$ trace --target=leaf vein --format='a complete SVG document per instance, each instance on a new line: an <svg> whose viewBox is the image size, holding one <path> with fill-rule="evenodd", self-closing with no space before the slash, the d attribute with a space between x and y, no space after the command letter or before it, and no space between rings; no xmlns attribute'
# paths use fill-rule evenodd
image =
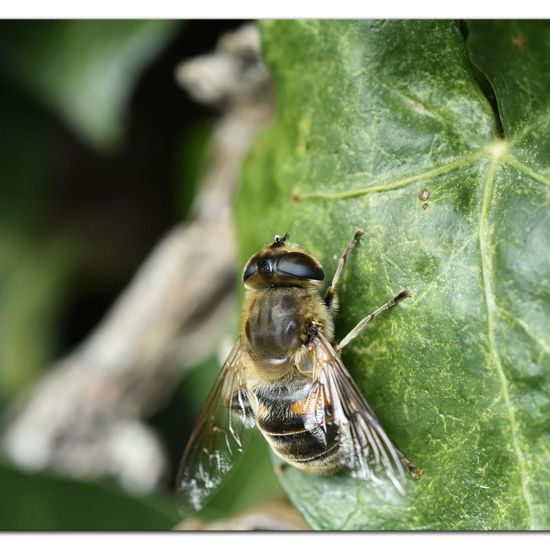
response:
<svg viewBox="0 0 550 550"><path fill-rule="evenodd" d="M413 106L414 110L420 114L424 114L436 120L461 144L467 144L473 135L469 128L462 127L461 132L457 131L457 123L443 114L449 110L441 112L433 104L428 107L427 101L415 95L412 90L409 90L410 95L395 86L386 82L378 76L375 81L402 101L409 110ZM464 130L467 130L471 137L464 135Z"/></svg>
<svg viewBox="0 0 550 550"><path fill-rule="evenodd" d="M535 341L545 353L545 354L550 355L550 344L544 341L542 337L533 332L529 326L521 319L499 306L500 313L505 317L515 323L523 329L525 333Z"/></svg>
<svg viewBox="0 0 550 550"><path fill-rule="evenodd" d="M547 112L536 120L533 124L528 125L522 129L520 133L519 133L512 139L511 144L517 145L522 142L527 135L532 132L538 128L543 126L550 122L550 112Z"/></svg>
<svg viewBox="0 0 550 550"><path fill-rule="evenodd" d="M457 258L461 257L466 248L476 242L474 237L473 239L465 239L463 244L458 249L454 248L445 263L444 269L425 286L420 294L415 297L415 303L418 304L440 283L448 276L449 272L453 272L456 268L454 262Z"/></svg>
<svg viewBox="0 0 550 550"><path fill-rule="evenodd" d="M519 171L523 173L532 179L546 186L550 186L550 179L547 178L520 161L512 155L507 155L505 158L505 162Z"/></svg>
<svg viewBox="0 0 550 550"><path fill-rule="evenodd" d="M335 200L344 199L381 192L391 191L425 179L429 179L470 165L485 156L485 152L477 152L459 158L451 162L412 176L406 176L400 177L393 181L383 182L369 187L336 193L329 193L322 191L314 192L310 193L298 194L300 200L309 199L318 199ZM357 177L357 174L351 177Z"/></svg>
<svg viewBox="0 0 550 550"><path fill-rule="evenodd" d="M494 158L489 166L485 183L478 229L478 236L480 252L482 278L487 314L487 324L489 340L489 349L490 359L497 372L501 387L501 391L508 415L511 431L513 448L517 458L520 475L523 496L531 521L531 527L533 527L533 512L531 499L527 487L527 481L526 460L520 445L518 435L518 429L510 398L509 385L497 348L495 333L495 314L498 310L493 286L492 277L491 247L489 231L489 210L495 184L498 160Z"/></svg>

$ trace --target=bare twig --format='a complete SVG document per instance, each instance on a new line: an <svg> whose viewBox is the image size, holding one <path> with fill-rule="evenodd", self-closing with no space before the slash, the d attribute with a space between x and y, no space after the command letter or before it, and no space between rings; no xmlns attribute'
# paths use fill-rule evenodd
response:
<svg viewBox="0 0 550 550"><path fill-rule="evenodd" d="M176 227L160 242L98 327L82 345L48 372L14 410L3 439L3 446L8 456L20 466L34 469L49 468L78 476L91 477L108 474L115 476L129 489L149 490L159 482L166 468L162 447L156 436L140 419L157 409L173 390L184 369L206 356L228 330L235 306L236 260L234 231L231 216L231 200L243 160L255 135L274 114L267 72L257 54L258 39L254 28L248 28L222 40L217 53L192 61L195 76L183 76L185 65L178 71L180 82L195 90L201 88L201 64L224 63L231 77L224 96L222 84L217 93L223 96L224 111L214 131L212 159L189 222ZM234 83L247 81L245 73L255 65L246 93L237 94ZM256 53L253 61L240 59L243 51ZM207 100L195 91L195 98Z"/></svg>
<svg viewBox="0 0 550 550"><path fill-rule="evenodd" d="M176 526L176 530L193 531L291 531L309 530L309 527L293 506L286 502L274 501L253 508L243 513L229 519L208 523L202 522L196 519L187 519Z"/></svg>

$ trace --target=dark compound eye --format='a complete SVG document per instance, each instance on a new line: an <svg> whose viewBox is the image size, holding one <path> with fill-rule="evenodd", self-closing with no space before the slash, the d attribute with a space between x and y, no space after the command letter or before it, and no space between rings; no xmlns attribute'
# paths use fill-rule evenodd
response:
<svg viewBox="0 0 550 550"><path fill-rule="evenodd" d="M258 270L257 262L254 260L255 261L250 261L245 270L243 274L243 281L245 281L255 274Z"/></svg>
<svg viewBox="0 0 550 550"><path fill-rule="evenodd" d="M298 279L316 280L321 281L324 279L324 274L323 270L315 260L306 254L298 252L291 252L281 256L277 264L277 271L279 275L284 275Z"/></svg>
<svg viewBox="0 0 550 550"><path fill-rule="evenodd" d="M267 257L262 259L259 263L259 271L264 275L268 275L274 272L274 265L273 258L269 257Z"/></svg>

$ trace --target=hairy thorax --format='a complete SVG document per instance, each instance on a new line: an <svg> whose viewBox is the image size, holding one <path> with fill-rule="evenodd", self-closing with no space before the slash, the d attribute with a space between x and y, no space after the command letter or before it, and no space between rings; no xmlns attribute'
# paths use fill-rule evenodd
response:
<svg viewBox="0 0 550 550"><path fill-rule="evenodd" d="M284 287L279 286L266 288L260 291L249 292L245 301L241 336L251 369L255 371L255 375L268 380L280 378L297 366L297 359L304 351L309 329L313 322L320 323L326 332L332 333L332 323L325 307L315 288Z"/></svg>

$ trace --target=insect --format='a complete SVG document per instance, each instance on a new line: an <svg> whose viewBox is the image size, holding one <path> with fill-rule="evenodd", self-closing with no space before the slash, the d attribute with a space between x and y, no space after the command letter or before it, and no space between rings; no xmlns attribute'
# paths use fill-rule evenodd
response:
<svg viewBox="0 0 550 550"><path fill-rule="evenodd" d="M257 427L275 453L287 464L308 472L328 474L344 469L361 479L377 483L377 471L382 470L402 494L405 468L415 477L420 473L391 442L341 360L340 353L376 316L410 296L408 289L403 291L365 317L337 344L333 342L333 318L337 305L336 290L348 257L364 232L357 229L340 258L332 281L323 299L318 292L325 276L321 264L297 244L288 243L288 235L279 236L249 259L243 271L243 281L247 290L241 320L240 335L221 370L184 452L177 479L177 489L185 506L198 511L235 467L245 448L252 429Z"/></svg>

